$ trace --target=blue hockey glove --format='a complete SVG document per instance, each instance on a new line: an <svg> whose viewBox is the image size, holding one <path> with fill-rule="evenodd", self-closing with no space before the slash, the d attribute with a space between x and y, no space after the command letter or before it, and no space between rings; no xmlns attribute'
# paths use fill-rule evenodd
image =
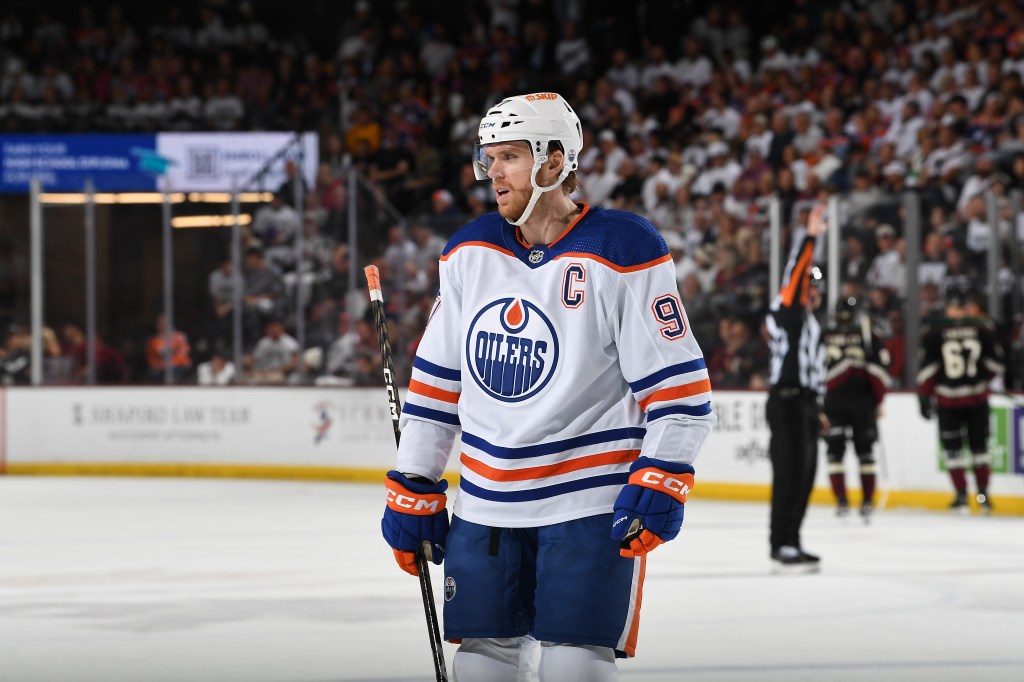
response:
<svg viewBox="0 0 1024 682"><path fill-rule="evenodd" d="M630 466L630 476L615 502L611 535L612 539L620 541L620 555L627 558L644 556L662 543L673 539L678 535L684 516L684 505L688 493L694 486L694 469L691 465L641 457Z"/></svg>
<svg viewBox="0 0 1024 682"><path fill-rule="evenodd" d="M396 560L401 568L412 575L418 575L416 552L423 548L428 559L440 565L444 559L446 538L449 528L449 519L446 509L446 490L449 484L443 479L435 484L413 481L397 471L392 470L387 473L386 485L387 491L387 504L381 524L383 536L394 552ZM426 541L430 547L422 547Z"/></svg>

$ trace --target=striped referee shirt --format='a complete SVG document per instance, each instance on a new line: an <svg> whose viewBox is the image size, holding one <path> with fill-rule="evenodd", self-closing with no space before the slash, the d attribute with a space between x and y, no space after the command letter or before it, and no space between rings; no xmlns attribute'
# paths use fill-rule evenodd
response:
<svg viewBox="0 0 1024 682"><path fill-rule="evenodd" d="M769 383L772 387L808 389L824 395L825 355L821 327L812 312L806 309L815 241L814 237L806 236L798 248L794 250L787 265L780 291L770 306L766 320L771 356Z"/></svg>

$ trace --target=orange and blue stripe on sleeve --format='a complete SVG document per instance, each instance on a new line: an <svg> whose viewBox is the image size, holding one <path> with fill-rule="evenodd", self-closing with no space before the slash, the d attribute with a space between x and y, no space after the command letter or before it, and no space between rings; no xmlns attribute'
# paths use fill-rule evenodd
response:
<svg viewBox="0 0 1024 682"><path fill-rule="evenodd" d="M461 371L443 367L418 357L414 360L412 374L406 399L403 409L407 415L425 420L453 426L460 426L458 411L458 404L461 392Z"/></svg>
<svg viewBox="0 0 1024 682"><path fill-rule="evenodd" d="M705 416L711 413L711 387L705 362L702 357L667 367L644 378L629 384L639 406L646 412L648 424L660 418L674 415L695 416Z"/></svg>
<svg viewBox="0 0 1024 682"><path fill-rule="evenodd" d="M793 307L798 301L800 305L806 304L808 293L810 274L815 246L815 237L805 237L800 247L794 254L787 266L779 294L782 307Z"/></svg>

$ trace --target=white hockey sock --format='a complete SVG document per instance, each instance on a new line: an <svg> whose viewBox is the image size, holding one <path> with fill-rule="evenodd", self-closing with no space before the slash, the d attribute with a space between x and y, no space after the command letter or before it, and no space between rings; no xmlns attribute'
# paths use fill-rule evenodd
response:
<svg viewBox="0 0 1024 682"><path fill-rule="evenodd" d="M466 638L454 654L452 682L517 682L520 652L518 639L512 638L495 639L491 638Z"/></svg>
<svg viewBox="0 0 1024 682"><path fill-rule="evenodd" d="M603 647L542 642L539 682L615 682L618 678L614 652L611 648Z"/></svg>

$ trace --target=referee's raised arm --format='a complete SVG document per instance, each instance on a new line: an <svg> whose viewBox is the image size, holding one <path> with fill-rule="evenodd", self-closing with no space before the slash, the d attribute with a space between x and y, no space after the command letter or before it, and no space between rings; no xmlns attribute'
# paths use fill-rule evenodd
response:
<svg viewBox="0 0 1024 682"><path fill-rule="evenodd" d="M802 306L806 305L809 292L813 258L815 248L816 238L826 230L827 224L825 217L825 204L819 204L812 211L809 217L805 235L799 247L793 251L784 273L782 285L778 294L777 303L779 307L791 308L798 304Z"/></svg>

